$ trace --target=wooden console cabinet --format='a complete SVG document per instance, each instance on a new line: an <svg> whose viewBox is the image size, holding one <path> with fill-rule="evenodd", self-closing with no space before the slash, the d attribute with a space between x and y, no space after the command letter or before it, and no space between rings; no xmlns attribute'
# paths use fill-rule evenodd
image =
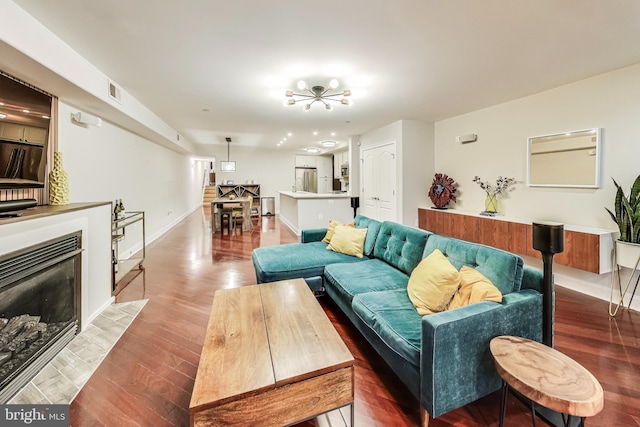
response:
<svg viewBox="0 0 640 427"><path fill-rule="evenodd" d="M427 208L419 208L419 228L455 238L478 243L502 249L511 252L537 258L541 258L540 252L532 248L532 224L521 221L516 221L503 217L488 217L452 210L439 210ZM554 262L559 264L594 273L601 274L611 271L611 253L615 239L612 232L607 230L580 228L565 225L565 251L554 256Z"/></svg>

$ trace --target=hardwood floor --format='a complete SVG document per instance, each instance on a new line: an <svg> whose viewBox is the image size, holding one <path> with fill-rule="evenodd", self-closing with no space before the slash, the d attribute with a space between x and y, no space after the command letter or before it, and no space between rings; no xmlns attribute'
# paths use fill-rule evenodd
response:
<svg viewBox="0 0 640 427"><path fill-rule="evenodd" d="M255 284L255 275L251 261L252 248L298 241L296 237L274 217L264 217L253 233L212 235L207 207L194 213L147 248L144 271L136 276L132 273L129 284L118 296L118 302L149 298L148 303L72 403L70 410L72 426L187 426L189 402L214 292L218 289ZM557 287L555 337L555 347L583 365L599 379L605 391L605 406L600 414L587 420L586 424L594 426L640 426L640 313L625 311L613 319L608 316L606 302ZM419 424L418 403L329 298L323 296L318 300L356 359L356 426L414 426ZM498 426L499 391L478 401L431 421L429 426ZM512 396L507 407L507 426L532 425L528 409ZM316 425L308 421L304 426Z"/></svg>

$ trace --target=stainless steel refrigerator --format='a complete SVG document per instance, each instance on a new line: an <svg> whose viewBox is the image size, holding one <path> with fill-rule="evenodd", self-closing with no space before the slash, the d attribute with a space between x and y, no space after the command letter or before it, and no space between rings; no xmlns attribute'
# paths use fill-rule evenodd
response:
<svg viewBox="0 0 640 427"><path fill-rule="evenodd" d="M317 193L317 168L309 168L295 167L295 183L296 191L305 191L310 192Z"/></svg>

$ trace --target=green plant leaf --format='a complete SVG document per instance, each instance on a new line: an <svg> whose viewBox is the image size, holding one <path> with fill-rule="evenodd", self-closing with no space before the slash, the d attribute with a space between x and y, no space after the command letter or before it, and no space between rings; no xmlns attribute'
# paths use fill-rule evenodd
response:
<svg viewBox="0 0 640 427"><path fill-rule="evenodd" d="M616 195L614 201L614 211L605 208L613 220L617 223L620 234L620 240L625 242L636 243L640 243L640 175L635 180L633 184L628 198L625 196L624 191L620 185L612 178L613 182L616 187Z"/></svg>
<svg viewBox="0 0 640 427"><path fill-rule="evenodd" d="M631 188L631 192L629 198L630 203L635 206L636 204L637 206L639 199L640 201L640 175L639 175L634 182Z"/></svg>

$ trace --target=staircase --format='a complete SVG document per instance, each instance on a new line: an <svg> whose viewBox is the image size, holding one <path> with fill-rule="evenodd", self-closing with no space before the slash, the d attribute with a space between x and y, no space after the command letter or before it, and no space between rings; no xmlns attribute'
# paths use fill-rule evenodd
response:
<svg viewBox="0 0 640 427"><path fill-rule="evenodd" d="M216 187L215 185L213 186L206 186L204 187L203 196L203 205L210 205L210 203L217 195L216 191Z"/></svg>

